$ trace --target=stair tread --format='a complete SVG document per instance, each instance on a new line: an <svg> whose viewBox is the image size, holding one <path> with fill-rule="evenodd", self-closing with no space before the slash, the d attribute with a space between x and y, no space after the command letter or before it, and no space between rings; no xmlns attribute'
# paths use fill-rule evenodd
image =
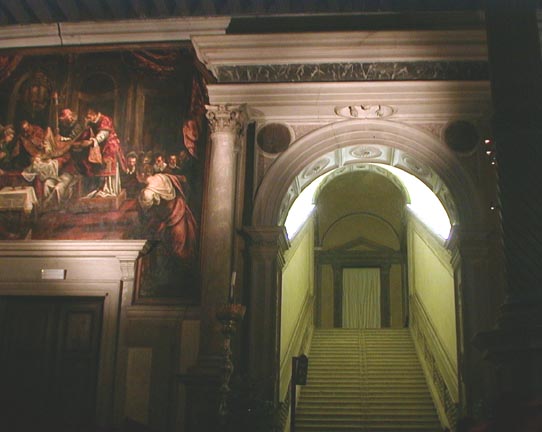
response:
<svg viewBox="0 0 542 432"><path fill-rule="evenodd" d="M344 329L317 329L313 336L309 359L309 371L306 385L301 388L296 423L298 431L329 432L346 431L385 432L411 431L415 432L440 430L440 423L427 385L425 376L418 359L416 350L408 329L374 329L366 330Z"/></svg>

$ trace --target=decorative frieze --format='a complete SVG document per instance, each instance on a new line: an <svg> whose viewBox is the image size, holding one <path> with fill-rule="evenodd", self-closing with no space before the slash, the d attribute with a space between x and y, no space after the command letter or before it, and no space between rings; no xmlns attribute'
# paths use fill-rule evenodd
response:
<svg viewBox="0 0 542 432"><path fill-rule="evenodd" d="M216 75L220 83L310 82L365 81L396 81L429 80L479 81L488 79L489 75L487 62L483 61L414 61L412 62L373 62L306 64L297 63L293 64L243 65L223 65L216 68Z"/></svg>

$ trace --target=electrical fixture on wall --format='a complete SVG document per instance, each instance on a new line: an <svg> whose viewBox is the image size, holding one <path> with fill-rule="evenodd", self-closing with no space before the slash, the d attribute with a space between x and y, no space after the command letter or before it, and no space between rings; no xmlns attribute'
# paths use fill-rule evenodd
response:
<svg viewBox="0 0 542 432"><path fill-rule="evenodd" d="M490 164L494 166L497 164L496 156L496 152L493 140L489 138L485 138L483 142L485 150L485 153L488 157L490 161Z"/></svg>

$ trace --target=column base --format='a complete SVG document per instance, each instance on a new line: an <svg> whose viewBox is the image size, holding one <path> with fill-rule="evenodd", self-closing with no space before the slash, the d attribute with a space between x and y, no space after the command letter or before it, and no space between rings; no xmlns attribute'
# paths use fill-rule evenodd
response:
<svg viewBox="0 0 542 432"><path fill-rule="evenodd" d="M186 415L185 422L185 432L213 431L219 430L219 418L218 414L219 402L219 391L221 380L221 373L220 371L222 359L220 356L204 356L199 359L198 363L185 374L180 376L182 383L186 385L186 406L185 411Z"/></svg>

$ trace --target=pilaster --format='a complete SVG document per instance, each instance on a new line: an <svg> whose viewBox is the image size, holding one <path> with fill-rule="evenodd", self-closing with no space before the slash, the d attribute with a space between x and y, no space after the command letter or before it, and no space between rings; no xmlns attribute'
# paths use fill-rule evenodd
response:
<svg viewBox="0 0 542 432"><path fill-rule="evenodd" d="M478 334L491 328L496 318L497 303L502 296L495 281L498 275L491 275L490 264L490 232L484 228L474 229L455 229L453 240L448 246L452 254L452 264L454 272L456 319L456 330L458 338L458 377L459 399L460 403L458 417L464 416L477 417L484 416L488 403L488 396L494 393L494 378L481 352L473 345L472 341Z"/></svg>
<svg viewBox="0 0 542 432"><path fill-rule="evenodd" d="M280 325L282 269L285 263L284 254L288 248L289 244L284 227L274 226L260 226L258 227L248 227L244 230L248 238L249 245L250 275L250 298L247 310L249 330L248 338L249 354L249 373L252 379L258 383L262 391L262 397L276 404L279 398L280 346Z"/></svg>

